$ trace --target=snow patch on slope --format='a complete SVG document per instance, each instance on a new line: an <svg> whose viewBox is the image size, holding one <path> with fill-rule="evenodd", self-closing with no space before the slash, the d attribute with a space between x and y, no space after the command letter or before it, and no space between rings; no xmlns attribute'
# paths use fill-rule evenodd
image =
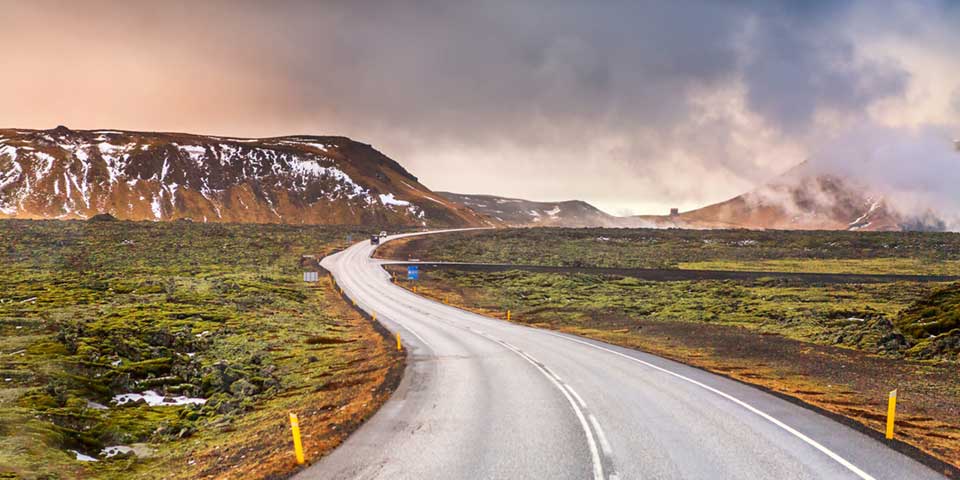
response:
<svg viewBox="0 0 960 480"><path fill-rule="evenodd" d="M882 207L882 201L868 197L867 200L870 204L867 211L855 220L847 225L850 230L859 230L868 227L872 222L869 220L874 213Z"/></svg>
<svg viewBox="0 0 960 480"><path fill-rule="evenodd" d="M396 199L393 193L388 193L386 194L380 194L379 197L380 200L383 205L402 206L409 206L410 202L402 200Z"/></svg>
<svg viewBox="0 0 960 480"><path fill-rule="evenodd" d="M75 454L76 461L85 462L95 462L99 461L95 458L75 450L68 450Z"/></svg>
<svg viewBox="0 0 960 480"><path fill-rule="evenodd" d="M192 398L184 396L177 396L173 397L165 396L151 390L147 390L142 393L134 393L120 394L113 397L113 402L119 405L123 405L129 402L136 402L142 400L150 406L175 406L193 404L202 405L206 403L206 399L198 398Z"/></svg>
<svg viewBox="0 0 960 480"><path fill-rule="evenodd" d="M179 145L175 143L171 143L180 151L186 154L193 162L199 166L202 166L206 157L207 151L205 147L197 145Z"/></svg>
<svg viewBox="0 0 960 480"><path fill-rule="evenodd" d="M0 148L0 156L6 156L10 157L11 161L15 161L18 155L17 151L17 147L9 145L5 145Z"/></svg>
<svg viewBox="0 0 960 480"><path fill-rule="evenodd" d="M160 220L162 217L162 210L159 196L154 196L151 202L151 209L156 220Z"/></svg>

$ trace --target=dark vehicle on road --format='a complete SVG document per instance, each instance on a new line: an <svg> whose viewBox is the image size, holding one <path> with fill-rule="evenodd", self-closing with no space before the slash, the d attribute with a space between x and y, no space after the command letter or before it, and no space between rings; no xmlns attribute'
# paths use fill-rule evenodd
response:
<svg viewBox="0 0 960 480"><path fill-rule="evenodd" d="M370 243L373 245L379 245L380 241L380 237L377 235L372 235L370 239Z"/></svg>

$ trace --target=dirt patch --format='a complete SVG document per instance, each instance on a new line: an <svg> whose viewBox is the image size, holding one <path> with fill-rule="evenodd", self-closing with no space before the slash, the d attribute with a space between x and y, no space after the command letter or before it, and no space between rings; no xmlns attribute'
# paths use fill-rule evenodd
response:
<svg viewBox="0 0 960 480"><path fill-rule="evenodd" d="M309 345L324 345L339 344L350 343L355 340L349 339L343 339L331 337L317 336L306 338L305 343Z"/></svg>

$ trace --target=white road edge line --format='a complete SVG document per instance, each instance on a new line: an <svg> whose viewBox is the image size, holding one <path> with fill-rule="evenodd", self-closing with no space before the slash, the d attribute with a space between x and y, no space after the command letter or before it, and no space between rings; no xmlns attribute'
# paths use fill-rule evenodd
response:
<svg viewBox="0 0 960 480"><path fill-rule="evenodd" d="M739 399L717 389L685 376L647 362L616 351L587 342L544 330L540 330L547 334L573 342L611 353L644 365L675 377L705 389L731 401L774 424L830 457L864 480L876 480L876 479L831 450L809 437L770 415Z"/></svg>
<svg viewBox="0 0 960 480"><path fill-rule="evenodd" d="M591 428L579 406L563 386L539 365L537 361L510 344L498 339L496 341L530 363L536 368L561 391L572 407L581 424L581 426L587 438L593 464L594 480L604 480L603 467L599 454L596 443L591 432Z"/></svg>

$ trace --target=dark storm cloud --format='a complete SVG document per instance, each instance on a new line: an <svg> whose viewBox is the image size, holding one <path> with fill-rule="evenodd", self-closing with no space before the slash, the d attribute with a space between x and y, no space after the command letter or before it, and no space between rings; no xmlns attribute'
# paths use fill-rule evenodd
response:
<svg viewBox="0 0 960 480"><path fill-rule="evenodd" d="M298 24L299 52L289 58L292 71L312 103L323 104L340 100L358 116L400 123L404 126L429 128L434 135L449 130L459 138L467 128L476 136L509 134L516 128L527 129L531 121L542 117L558 123L585 124L613 115L622 120L676 121L684 116L685 90L694 84L708 84L729 77L735 70L736 52L733 46L735 12L713 6L679 8L668 2L654 10L635 3L586 5L551 3L536 4L512 2L495 5L472 3L456 7L443 3L433 6L420 2L404 5L396 3L370 11L364 4L341 5L333 17L351 35L330 42L326 32L333 24L317 30L314 23ZM310 56L324 58L323 62L302 62Z"/></svg>
<svg viewBox="0 0 960 480"><path fill-rule="evenodd" d="M835 20L844 12L831 11L832 15L821 16L811 23L806 16L798 18L780 15L760 19L750 39L751 51L745 64L744 73L750 107L788 132L799 133L808 126L819 109L825 108L847 112L861 112L878 99L900 95L904 92L910 75L894 62L881 62L858 59L852 40L844 37Z"/></svg>
<svg viewBox="0 0 960 480"><path fill-rule="evenodd" d="M845 2L759 2L660 2L476 2L453 5L448 2L394 2L374 8L365 2L318 6L307 3L286 14L285 24L292 38L284 63L305 112L318 109L333 115L352 132L388 132L372 138L403 158L422 157L422 143L449 143L468 151L478 163L490 160L482 152L503 148L511 153L542 148L558 152L552 160L514 159L568 172L578 169L576 146L609 135L627 140L610 153L610 167L648 173L677 162L663 150L682 148L690 161L706 162L749 183L761 180L786 165L757 169L753 158L728 145L730 124L724 117L698 120L701 129L690 128L691 119L703 116L694 94L744 83L748 107L775 128L794 135L805 135L816 113L825 108L846 114L860 114L877 99L901 94L908 75L895 64L860 60L853 44L836 25L849 9ZM675 185L654 181L642 187L657 197L686 196L702 190L695 184ZM512 188L511 194L556 196L559 192L542 190L526 193ZM499 187L469 187L462 182L452 187L495 190ZM522 174L508 166L505 175Z"/></svg>
<svg viewBox="0 0 960 480"><path fill-rule="evenodd" d="M673 125L689 117L689 89L709 88L742 78L748 88L750 107L772 122L791 131L806 127L819 107L858 112L877 99L902 92L907 74L895 65L857 60L852 41L832 26L845 11L844 2L785 2L781 7L764 1L759 9L741 2L685 2L475 2L454 6L446 2L393 3L373 8L366 2L331 5L301 5L291 17L294 55L287 55L290 68L309 103L323 105L339 100L358 117L396 122L462 137L466 127L479 137L510 135L543 117L559 124ZM334 19L319 26L312 18ZM542 130L526 132L528 141Z"/></svg>
<svg viewBox="0 0 960 480"><path fill-rule="evenodd" d="M0 79L0 124L26 127L75 126L188 131L255 136L297 133L344 134L373 144L411 169L431 187L551 199L578 197L614 207L661 209L665 204L691 206L733 195L799 161L806 142L817 133L822 114L859 118L879 100L901 97L913 74L894 61L861 55L862 42L846 28L861 2L829 1L497 1L163 2L24 2L0 0L0 9L8 18L0 40L10 47L0 61L0 71L17 73ZM943 7L936 4L920 16L930 18Z"/></svg>

